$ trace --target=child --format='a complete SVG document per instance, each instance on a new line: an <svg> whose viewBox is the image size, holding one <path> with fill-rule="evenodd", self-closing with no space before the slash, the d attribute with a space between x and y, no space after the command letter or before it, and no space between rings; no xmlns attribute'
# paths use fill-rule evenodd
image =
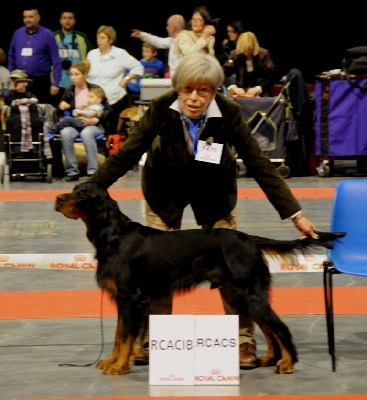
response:
<svg viewBox="0 0 367 400"><path fill-rule="evenodd" d="M106 97L103 89L99 87L89 88L86 107L79 109L74 109L72 112L73 116L66 116L61 119L52 129L52 133L58 134L63 128L68 127L73 127L80 131L86 127L82 121L84 117L90 118L91 117L96 117L100 118L103 113L105 108L102 103Z"/></svg>
<svg viewBox="0 0 367 400"><path fill-rule="evenodd" d="M142 47L142 56L143 58L139 60L144 68L144 74L127 82L127 88L130 95L134 93L140 93L140 79L160 78L164 78L166 68L164 63L160 60L156 58L158 52L158 48L146 42L143 42ZM128 70L124 73L127 75L129 71Z"/></svg>
<svg viewBox="0 0 367 400"><path fill-rule="evenodd" d="M154 46L148 43L144 42L142 45L142 57L143 57L140 61L144 68L144 73L142 78L146 79L149 78L164 78L165 72L165 64L160 60L156 58L158 53L158 49Z"/></svg>

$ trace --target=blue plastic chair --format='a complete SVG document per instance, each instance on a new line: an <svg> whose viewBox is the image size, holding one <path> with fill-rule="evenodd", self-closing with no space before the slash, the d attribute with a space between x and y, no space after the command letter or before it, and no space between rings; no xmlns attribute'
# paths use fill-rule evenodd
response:
<svg viewBox="0 0 367 400"><path fill-rule="evenodd" d="M60 140L59 135L57 135L53 132L51 130L48 134L49 140L53 140L55 139ZM101 140L104 139L105 134L101 133L97 135L95 139L97 140ZM77 142L82 142L82 140L80 136L77 136L74 141Z"/></svg>
<svg viewBox="0 0 367 400"><path fill-rule="evenodd" d="M323 273L324 295L325 303L329 353L332 360L332 371L336 372L335 351L334 320L333 307L332 279L334 274L347 274L363 276L367 276L367 236L366 232L367 226L367 179L362 179L358 180L352 179L339 181L336 186L334 195L331 219L330 231L335 232L346 232L346 236L333 243L334 248L331 250L327 250L327 258L323 264Z"/></svg>

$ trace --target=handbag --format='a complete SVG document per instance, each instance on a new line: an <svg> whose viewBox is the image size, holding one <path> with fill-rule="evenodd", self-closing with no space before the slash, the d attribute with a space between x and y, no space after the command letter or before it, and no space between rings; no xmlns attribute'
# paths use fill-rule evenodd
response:
<svg viewBox="0 0 367 400"><path fill-rule="evenodd" d="M123 134L115 133L117 134L112 134L108 135L107 139L106 144L108 155L110 155L115 154L118 150L124 143L127 138L127 136Z"/></svg>
<svg viewBox="0 0 367 400"><path fill-rule="evenodd" d="M363 90L367 89L367 82L361 86L359 84L352 80L350 75L367 75L367 46L360 46L347 49L345 51L344 57L342 61L342 72L345 76L348 81L352 86Z"/></svg>

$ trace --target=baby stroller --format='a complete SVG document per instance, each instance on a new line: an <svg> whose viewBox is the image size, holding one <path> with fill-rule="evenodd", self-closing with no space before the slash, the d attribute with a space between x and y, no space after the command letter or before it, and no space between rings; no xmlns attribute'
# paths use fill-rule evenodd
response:
<svg viewBox="0 0 367 400"><path fill-rule="evenodd" d="M30 103L30 99L24 98L9 106L2 105L1 115L2 117L2 129L4 150L6 155L6 163L0 170L0 182L4 184L4 177L8 174L11 181L22 179L29 177L38 177L43 181L50 183L52 182L52 154L48 139L46 114L50 113L49 108L53 108L51 105L45 104Z"/></svg>

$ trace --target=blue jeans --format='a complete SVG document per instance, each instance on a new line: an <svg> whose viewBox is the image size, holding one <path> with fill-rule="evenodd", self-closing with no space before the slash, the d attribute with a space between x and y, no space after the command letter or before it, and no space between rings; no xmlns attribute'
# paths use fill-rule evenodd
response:
<svg viewBox="0 0 367 400"><path fill-rule="evenodd" d="M85 147L87 159L87 175L92 174L98 169L98 149L95 137L104 132L104 128L100 126L87 126L80 132L72 127L66 127L60 131L62 147L65 157L65 171L67 176L79 174L78 162L76 157L74 145L75 138L80 136Z"/></svg>
<svg viewBox="0 0 367 400"><path fill-rule="evenodd" d="M86 127L82 121L81 119L78 119L71 116L64 116L51 130L56 134L60 133L60 131L66 127L71 127L75 128L79 131Z"/></svg>

